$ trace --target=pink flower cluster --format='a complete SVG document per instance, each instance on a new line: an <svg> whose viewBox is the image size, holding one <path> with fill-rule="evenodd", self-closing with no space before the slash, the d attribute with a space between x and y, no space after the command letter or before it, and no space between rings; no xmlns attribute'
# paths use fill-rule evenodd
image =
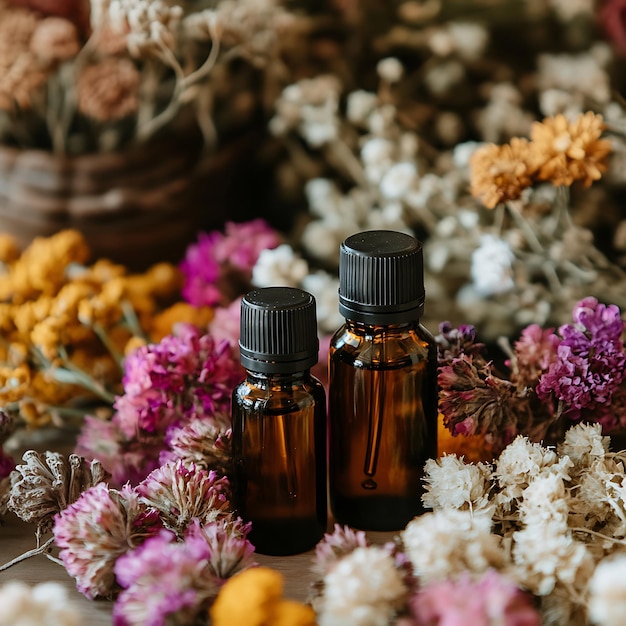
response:
<svg viewBox="0 0 626 626"><path fill-rule="evenodd" d="M280 243L280 236L261 218L243 223L226 222L224 232L214 231L208 234L200 234L196 245L189 246L184 259L180 266L185 278L183 297L193 306L213 306L218 304L225 306L249 290L252 271L262 250L276 248Z"/></svg>
<svg viewBox="0 0 626 626"><path fill-rule="evenodd" d="M178 462L155 471L134 489L128 485L117 491L102 483L84 492L79 499L56 516L53 530L63 564L76 581L78 589L90 599L114 595L122 589L114 608L114 624L118 626L164 626L168 624L190 624L206 609L227 579L254 564L254 546L246 539L251 527L232 515L227 497L230 487L226 478L218 478L215 473L193 467L188 468Z"/></svg>
<svg viewBox="0 0 626 626"><path fill-rule="evenodd" d="M85 457L99 459L117 485L128 481L135 484L160 465L160 456L167 448L168 433L173 429L179 429L198 419L210 419L229 410L230 393L242 376L242 370L229 343L225 341L217 343L210 334L202 334L194 325L182 324L177 326L174 334L164 338L160 343L141 347L128 356L125 363L124 394L115 400L116 413L108 423L93 417L87 418L78 442L78 453ZM216 417L216 427L223 430L223 420Z"/></svg>

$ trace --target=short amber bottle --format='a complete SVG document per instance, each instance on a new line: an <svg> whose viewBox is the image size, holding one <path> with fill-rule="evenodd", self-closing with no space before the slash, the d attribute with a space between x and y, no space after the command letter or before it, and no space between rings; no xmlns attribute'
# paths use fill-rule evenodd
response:
<svg viewBox="0 0 626 626"><path fill-rule="evenodd" d="M423 512L421 501L423 468L427 459L437 456L437 370L436 345L431 335L420 323L424 305L423 261L421 244L412 236L392 231L368 231L349 237L341 245L339 308L346 321L331 340L329 363L329 477L331 509L337 521L360 529L385 531L402 529L414 516Z"/></svg>
<svg viewBox="0 0 626 626"><path fill-rule="evenodd" d="M312 548L322 537L327 525L326 398L322 384L310 374L310 369L318 360L318 342L314 297L303 290L284 287L273 287L250 292L242 299L240 346L241 361L247 371L246 379L233 391L233 431L232 440L234 464L233 493L235 507L244 520L252 522L252 530L249 537L259 553L271 555L295 554Z"/></svg>

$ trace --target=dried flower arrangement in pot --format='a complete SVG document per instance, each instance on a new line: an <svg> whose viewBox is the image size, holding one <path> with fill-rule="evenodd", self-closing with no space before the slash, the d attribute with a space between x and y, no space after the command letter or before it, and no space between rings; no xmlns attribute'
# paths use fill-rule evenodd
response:
<svg viewBox="0 0 626 626"><path fill-rule="evenodd" d="M185 245L201 225L221 225L225 209L215 203L254 140L249 131L262 119L263 99L271 100L271 91L284 68L280 60L281 32L293 26L294 18L275 2L199 2L177 5L156 0L73 0L55 3L42 0L1 0L0 15L0 229L15 235L24 246L36 235L48 235L70 226L84 233L96 254L142 268L162 258L179 259Z"/></svg>

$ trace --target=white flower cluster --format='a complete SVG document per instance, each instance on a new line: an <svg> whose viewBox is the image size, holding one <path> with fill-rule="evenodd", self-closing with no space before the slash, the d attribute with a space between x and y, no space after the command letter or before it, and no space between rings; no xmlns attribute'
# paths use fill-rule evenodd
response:
<svg viewBox="0 0 626 626"><path fill-rule="evenodd" d="M602 436L600 425L579 424L569 429L557 452L519 436L505 449L491 467L484 463L473 465L449 456L427 463L425 470L426 491L422 500L435 511L412 521L402 535L407 552L417 572L428 580L454 577L463 570L478 574L487 567L494 567L514 577L520 585L540 597L545 624L587 624L587 608L593 623L610 626L623 622L626 599L626 559L623 555L626 533L626 478L623 453L609 453L608 438ZM497 529L497 535L490 530L493 523Z"/></svg>
<svg viewBox="0 0 626 626"><path fill-rule="evenodd" d="M27 584L20 581L11 581L0 587L0 626L81 626L84 621L78 610L73 607L69 601L67 590L61 584L54 582L41 583L31 588Z"/></svg>
<svg viewBox="0 0 626 626"><path fill-rule="evenodd" d="M359 547L338 561L331 571L324 577L324 592L319 605L319 626L343 626L347 624L354 626L385 626L390 623L397 611L401 607L407 590L401 575L396 567L393 559L387 551L378 547Z"/></svg>

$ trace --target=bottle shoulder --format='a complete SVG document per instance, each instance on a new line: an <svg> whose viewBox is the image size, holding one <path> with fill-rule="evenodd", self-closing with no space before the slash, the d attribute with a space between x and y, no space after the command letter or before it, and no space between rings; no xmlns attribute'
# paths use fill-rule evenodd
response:
<svg viewBox="0 0 626 626"><path fill-rule="evenodd" d="M233 404L243 406L260 408L261 406L269 408L276 407L283 409L297 410L318 404L325 405L326 395L324 387L318 379L312 376L308 376L303 379L289 381L284 379L279 381L269 379L265 380L258 380L247 378L238 385L233 391Z"/></svg>

